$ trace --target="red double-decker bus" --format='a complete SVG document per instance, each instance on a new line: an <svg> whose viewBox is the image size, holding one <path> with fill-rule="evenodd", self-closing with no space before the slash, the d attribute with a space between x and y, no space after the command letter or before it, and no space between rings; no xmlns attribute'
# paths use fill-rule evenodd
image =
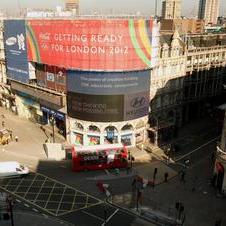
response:
<svg viewBox="0 0 226 226"><path fill-rule="evenodd" d="M72 150L73 171L92 170L106 169L113 168L124 168L128 166L128 161L127 163L128 156L128 152L126 147L121 144L106 144L106 145L84 146L78 147L74 146Z"/></svg>

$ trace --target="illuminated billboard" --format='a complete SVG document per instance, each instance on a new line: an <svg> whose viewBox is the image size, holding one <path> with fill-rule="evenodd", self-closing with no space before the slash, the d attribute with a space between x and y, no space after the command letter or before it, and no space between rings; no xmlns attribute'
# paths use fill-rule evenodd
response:
<svg viewBox="0 0 226 226"><path fill-rule="evenodd" d="M130 120L139 118L148 115L149 107L149 91L144 92L126 95L94 95L77 93L69 92L67 94L67 105L68 115L73 118L87 121L100 122L116 122Z"/></svg>
<svg viewBox="0 0 226 226"><path fill-rule="evenodd" d="M29 61L62 67L70 69L93 71L122 71L141 70L150 68L151 64L152 20L136 19L96 19L92 20L88 19L81 19L79 20L28 20L26 26L27 35L28 55Z"/></svg>

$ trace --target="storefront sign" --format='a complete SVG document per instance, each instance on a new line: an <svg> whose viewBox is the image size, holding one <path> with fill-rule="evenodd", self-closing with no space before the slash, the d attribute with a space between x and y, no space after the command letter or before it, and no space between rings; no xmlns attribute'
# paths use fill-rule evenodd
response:
<svg viewBox="0 0 226 226"><path fill-rule="evenodd" d="M57 119L64 120L65 119L65 115L62 113L52 109L46 108L48 107L41 106L41 110L48 113L48 114L53 115L55 116L53 117L59 118Z"/></svg>
<svg viewBox="0 0 226 226"><path fill-rule="evenodd" d="M151 65L152 21L141 19L137 20L133 19L90 19L68 20L33 20L27 21L26 27L27 31L27 40L29 60L34 62L74 69L79 70L94 70L98 71L102 70L107 71L127 71L148 69Z"/></svg>
<svg viewBox="0 0 226 226"><path fill-rule="evenodd" d="M26 34L25 25L25 21L23 20L4 20L4 45L6 56L6 60L7 76L12 79L25 83L28 83L29 79L29 71L27 55Z"/></svg>

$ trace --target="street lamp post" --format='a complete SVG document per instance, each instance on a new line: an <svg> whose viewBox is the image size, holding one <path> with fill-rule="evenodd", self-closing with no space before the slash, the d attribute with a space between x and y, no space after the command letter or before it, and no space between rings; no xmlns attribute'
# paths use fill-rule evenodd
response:
<svg viewBox="0 0 226 226"><path fill-rule="evenodd" d="M53 143L55 143L55 127L54 129L55 125L55 121L56 123L55 118L55 117L53 114L50 119L50 120L52 127L52 133Z"/></svg>

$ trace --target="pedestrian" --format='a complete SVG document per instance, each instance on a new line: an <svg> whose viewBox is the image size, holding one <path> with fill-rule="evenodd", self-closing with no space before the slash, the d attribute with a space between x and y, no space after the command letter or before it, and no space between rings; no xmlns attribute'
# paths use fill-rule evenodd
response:
<svg viewBox="0 0 226 226"><path fill-rule="evenodd" d="M184 183L185 183L185 173L184 169L181 173L180 181Z"/></svg>
<svg viewBox="0 0 226 226"><path fill-rule="evenodd" d="M164 182L168 182L168 177L169 175L167 171L164 175Z"/></svg>
<svg viewBox="0 0 226 226"><path fill-rule="evenodd" d="M215 154L216 153L212 152L211 156L211 160L212 166L214 163L215 158Z"/></svg>
<svg viewBox="0 0 226 226"><path fill-rule="evenodd" d="M15 141L18 142L18 136L15 136Z"/></svg>
<svg viewBox="0 0 226 226"><path fill-rule="evenodd" d="M131 173L130 172L130 167L131 166L127 165L126 170L127 174Z"/></svg>
<svg viewBox="0 0 226 226"><path fill-rule="evenodd" d="M193 183L191 191L194 192L196 190L196 186L197 180L198 179L196 175L194 179L193 178Z"/></svg>
<svg viewBox="0 0 226 226"><path fill-rule="evenodd" d="M11 130L10 135L10 139L13 140L13 134Z"/></svg>
<svg viewBox="0 0 226 226"><path fill-rule="evenodd" d="M151 185L152 185L153 191L155 188L155 181L153 181Z"/></svg>
<svg viewBox="0 0 226 226"><path fill-rule="evenodd" d="M215 221L215 226L221 226L222 224L222 220L220 219Z"/></svg>
<svg viewBox="0 0 226 226"><path fill-rule="evenodd" d="M153 177L153 181L155 181L158 170L158 168L155 168L154 170Z"/></svg>
<svg viewBox="0 0 226 226"><path fill-rule="evenodd" d="M2 122L2 127L6 126L5 125L5 122L3 120Z"/></svg>

